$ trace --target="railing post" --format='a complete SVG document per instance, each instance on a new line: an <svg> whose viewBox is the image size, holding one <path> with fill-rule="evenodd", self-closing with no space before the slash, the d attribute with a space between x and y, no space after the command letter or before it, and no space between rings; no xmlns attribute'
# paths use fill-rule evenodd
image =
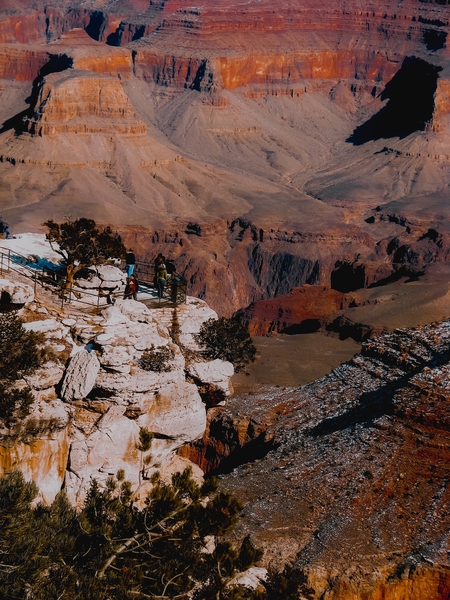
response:
<svg viewBox="0 0 450 600"><path fill-rule="evenodd" d="M70 282L69 291L68 303L72 302L71 301L72 286L72 282Z"/></svg>
<svg viewBox="0 0 450 600"><path fill-rule="evenodd" d="M0 272L1 276L3 276L3 253L2 251L1 255Z"/></svg>
<svg viewBox="0 0 450 600"><path fill-rule="evenodd" d="M9 249L8 249L8 266L7 268L9 272L10 269L11 254L11 250Z"/></svg>
<svg viewBox="0 0 450 600"><path fill-rule="evenodd" d="M100 288L101 290L100 286L98 289L97 302L97 314L99 314L100 295Z"/></svg>

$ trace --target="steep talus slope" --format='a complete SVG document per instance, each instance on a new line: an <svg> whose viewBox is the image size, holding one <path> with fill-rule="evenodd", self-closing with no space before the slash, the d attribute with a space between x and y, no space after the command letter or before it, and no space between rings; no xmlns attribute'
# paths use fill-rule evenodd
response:
<svg viewBox="0 0 450 600"><path fill-rule="evenodd" d="M267 548L266 561L277 564L289 558L307 573L316 598L338 599L419 598L426 600L447 598L449 590L449 450L449 357L450 325L448 321L413 330L406 329L363 343L362 353L330 374L302 388L281 390L274 388L233 398L225 409L214 409L202 444L195 443L187 454L205 468L233 471L221 476L223 485L237 494L245 503L240 535L250 532L255 540Z"/></svg>

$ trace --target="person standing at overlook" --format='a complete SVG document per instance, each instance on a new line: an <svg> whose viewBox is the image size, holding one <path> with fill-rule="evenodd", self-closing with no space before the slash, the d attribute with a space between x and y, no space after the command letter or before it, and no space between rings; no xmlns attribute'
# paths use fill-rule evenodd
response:
<svg viewBox="0 0 450 600"><path fill-rule="evenodd" d="M137 300L138 284L137 277L136 279L135 275L131 275L128 279L127 277L127 283L125 289L124 295L124 299L128 299L133 298L131 299Z"/></svg>
<svg viewBox="0 0 450 600"><path fill-rule="evenodd" d="M130 248L129 248L126 254L126 256L125 260L126 264L127 278L130 278L133 273L135 266L136 260L135 255L132 249Z"/></svg>
<svg viewBox="0 0 450 600"><path fill-rule="evenodd" d="M160 263L157 273L157 282L158 298L162 298L163 296L164 287L165 287L167 279L167 273L166 266L164 263Z"/></svg>

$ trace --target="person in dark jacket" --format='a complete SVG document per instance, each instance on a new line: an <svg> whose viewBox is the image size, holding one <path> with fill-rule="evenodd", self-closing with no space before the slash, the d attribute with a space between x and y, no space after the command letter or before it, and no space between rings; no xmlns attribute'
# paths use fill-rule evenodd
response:
<svg viewBox="0 0 450 600"><path fill-rule="evenodd" d="M136 261L134 252L133 252L131 248L130 248L126 254L126 260L125 258L126 265L127 277L130 278L133 273L135 266Z"/></svg>
<svg viewBox="0 0 450 600"><path fill-rule="evenodd" d="M176 268L174 263L172 259L169 259L166 263L166 268L168 277L168 281L170 281L171 277L176 273Z"/></svg>
<svg viewBox="0 0 450 600"><path fill-rule="evenodd" d="M154 287L157 288L158 286L158 272L159 270L161 265L165 265L166 260L165 259L164 255L161 253L159 253L155 260L154 281Z"/></svg>

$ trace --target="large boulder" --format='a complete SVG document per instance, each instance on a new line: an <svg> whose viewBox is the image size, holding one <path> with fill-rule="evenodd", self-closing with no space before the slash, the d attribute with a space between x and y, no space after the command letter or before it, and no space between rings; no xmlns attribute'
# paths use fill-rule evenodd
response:
<svg viewBox="0 0 450 600"><path fill-rule="evenodd" d="M215 359L217 360L200 363L194 363L189 366L187 371L197 385L203 399L209 406L218 404L224 401L233 391L230 380L234 373L234 368L231 362Z"/></svg>
<svg viewBox="0 0 450 600"><path fill-rule="evenodd" d="M125 285L126 279L126 274L118 268L112 265L100 265L96 268L92 267L89 271L89 275L84 278L77 278L75 282L77 287L88 289L94 289L101 288L109 290L116 290L120 289Z"/></svg>
<svg viewBox="0 0 450 600"><path fill-rule="evenodd" d="M93 388L100 368L100 364L95 353L83 349L76 353L72 358L66 371L63 382L61 392L61 397L66 401L71 401L85 398Z"/></svg>
<svg viewBox="0 0 450 600"><path fill-rule="evenodd" d="M202 436L206 427L206 410L195 385L185 382L181 384L170 384L161 388L159 392L154 394L154 398L146 414L139 417L138 422L140 426L146 427L155 433L156 437L169 439L174 441L179 446L183 443L194 440Z"/></svg>

